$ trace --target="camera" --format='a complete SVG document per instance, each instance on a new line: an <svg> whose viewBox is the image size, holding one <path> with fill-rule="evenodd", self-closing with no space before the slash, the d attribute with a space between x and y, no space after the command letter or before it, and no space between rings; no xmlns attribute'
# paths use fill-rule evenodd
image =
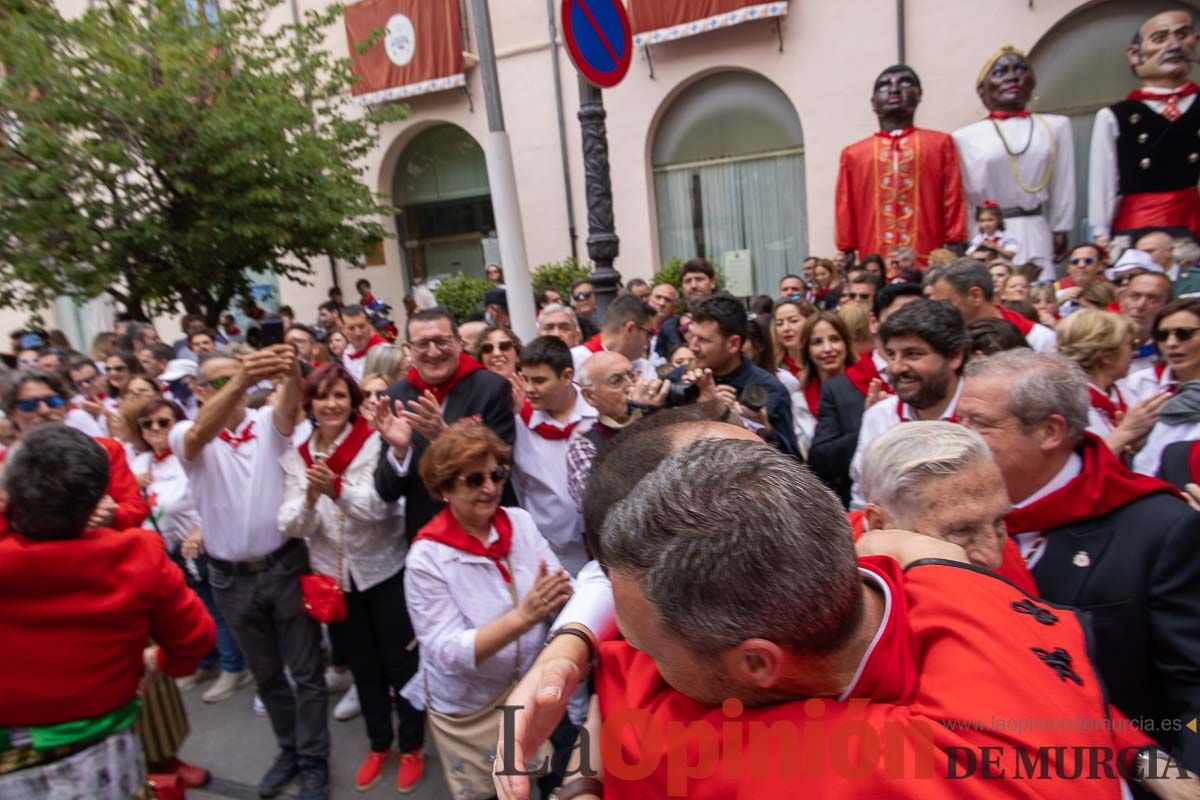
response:
<svg viewBox="0 0 1200 800"><path fill-rule="evenodd" d="M763 384L751 384L746 387L738 398L738 402L743 406L754 411L759 411L768 403L769 397L769 391L767 386Z"/></svg>
<svg viewBox="0 0 1200 800"><path fill-rule="evenodd" d="M700 392L699 386L692 382L686 381L678 381L671 384L666 400L665 407L674 408L694 403L699 400Z"/></svg>

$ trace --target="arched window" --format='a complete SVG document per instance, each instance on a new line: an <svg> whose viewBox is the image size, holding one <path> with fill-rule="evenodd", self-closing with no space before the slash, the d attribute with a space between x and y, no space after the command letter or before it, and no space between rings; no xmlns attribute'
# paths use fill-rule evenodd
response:
<svg viewBox="0 0 1200 800"><path fill-rule="evenodd" d="M421 132L406 147L397 164L393 182L393 202L403 210L396 218L400 242L405 249L410 282L462 273L483 277L485 264L492 261L499 263L494 219L484 155L479 145L466 131L452 124L441 124Z"/></svg>
<svg viewBox="0 0 1200 800"><path fill-rule="evenodd" d="M668 108L655 132L652 151L661 260L704 256L725 271L732 291L742 296L772 291L782 276L799 270L808 248L802 128L796 111L782 91L765 79L745 72L723 72L701 79L681 93Z"/></svg>
<svg viewBox="0 0 1200 800"><path fill-rule="evenodd" d="M1200 19L1200 4L1186 0L1109 0L1073 12L1059 22L1037 42L1029 56L1037 78L1037 87L1031 108L1037 112L1063 114L1071 118L1076 164L1076 225L1072 239L1078 241L1090 240L1090 225L1086 219L1091 132L1096 111L1123 98L1140 84L1128 66L1125 51L1135 31L1151 16L1168 10L1189 9Z"/></svg>

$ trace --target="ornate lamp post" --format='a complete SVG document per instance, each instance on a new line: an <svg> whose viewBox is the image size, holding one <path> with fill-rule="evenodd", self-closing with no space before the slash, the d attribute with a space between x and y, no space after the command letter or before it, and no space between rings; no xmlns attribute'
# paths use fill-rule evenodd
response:
<svg viewBox="0 0 1200 800"><path fill-rule="evenodd" d="M605 110L601 90L581 75L579 79L580 106L578 117L581 123L588 227L587 249L595 268L589 277L596 294L598 319L602 320L608 305L617 293L622 278L613 265L619 254L619 239L615 230Z"/></svg>

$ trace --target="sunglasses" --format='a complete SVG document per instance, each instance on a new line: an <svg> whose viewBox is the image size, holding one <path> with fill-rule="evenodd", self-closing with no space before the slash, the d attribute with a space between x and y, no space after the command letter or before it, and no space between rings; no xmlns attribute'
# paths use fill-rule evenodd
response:
<svg viewBox="0 0 1200 800"><path fill-rule="evenodd" d="M494 484L499 486L504 484L509 474L509 469L505 466L501 465L486 473L482 472L475 472L465 475L459 475L456 479L462 481L470 489L477 489L481 488L486 480L489 480Z"/></svg>
<svg viewBox="0 0 1200 800"><path fill-rule="evenodd" d="M38 366L39 362L37 358L18 358L18 364L22 366Z"/></svg>
<svg viewBox="0 0 1200 800"><path fill-rule="evenodd" d="M110 373L127 372L128 368L122 364L117 365L107 366L107 372Z"/></svg>
<svg viewBox="0 0 1200 800"><path fill-rule="evenodd" d="M489 355L498 349L501 352L509 352L514 349L514 345L512 341L505 340L498 343L484 343L480 348L481 355Z"/></svg>
<svg viewBox="0 0 1200 800"><path fill-rule="evenodd" d="M64 399L58 395L48 395L46 396L22 399L16 402L16 407L23 412L30 413L35 412L39 409L40 405L44 404L50 409L60 409L64 404Z"/></svg>
<svg viewBox="0 0 1200 800"><path fill-rule="evenodd" d="M233 376L218 376L199 383L201 385L205 385L215 390L219 390L229 383Z"/></svg>
<svg viewBox="0 0 1200 800"><path fill-rule="evenodd" d="M853 300L867 301L873 299L869 293L863 293L847 292L845 295L848 299Z"/></svg>
<svg viewBox="0 0 1200 800"><path fill-rule="evenodd" d="M146 432L153 429L170 430L174 423L174 419L170 417L162 417L160 418L143 418L138 421L139 427Z"/></svg>
<svg viewBox="0 0 1200 800"><path fill-rule="evenodd" d="M583 291L572 294L572 298L576 301L582 301L590 299L593 295L593 292L589 291Z"/></svg>
<svg viewBox="0 0 1200 800"><path fill-rule="evenodd" d="M1178 342L1186 342L1193 338L1197 332L1200 332L1200 328L1192 327L1194 328L1160 328L1156 330L1153 335L1154 341L1161 344L1167 342L1173 334Z"/></svg>
<svg viewBox="0 0 1200 800"><path fill-rule="evenodd" d="M365 400L366 399L374 400L384 396L387 390L361 390Z"/></svg>
<svg viewBox="0 0 1200 800"><path fill-rule="evenodd" d="M1089 266L1096 263L1096 257L1079 257L1070 259L1070 265L1074 266L1078 265Z"/></svg>

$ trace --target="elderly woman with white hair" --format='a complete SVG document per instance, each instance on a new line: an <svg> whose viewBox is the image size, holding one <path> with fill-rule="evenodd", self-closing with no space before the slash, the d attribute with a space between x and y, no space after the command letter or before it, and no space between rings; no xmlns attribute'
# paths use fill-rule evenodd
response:
<svg viewBox="0 0 1200 800"><path fill-rule="evenodd" d="M961 546L973 564L996 572L1034 596L1037 588L1015 544L1006 533L1005 518L1011 507L1005 483L981 435L956 423L937 421L916 421L894 427L874 440L865 452L862 468L862 484L866 505L862 513L862 530L899 530L914 531Z"/></svg>

